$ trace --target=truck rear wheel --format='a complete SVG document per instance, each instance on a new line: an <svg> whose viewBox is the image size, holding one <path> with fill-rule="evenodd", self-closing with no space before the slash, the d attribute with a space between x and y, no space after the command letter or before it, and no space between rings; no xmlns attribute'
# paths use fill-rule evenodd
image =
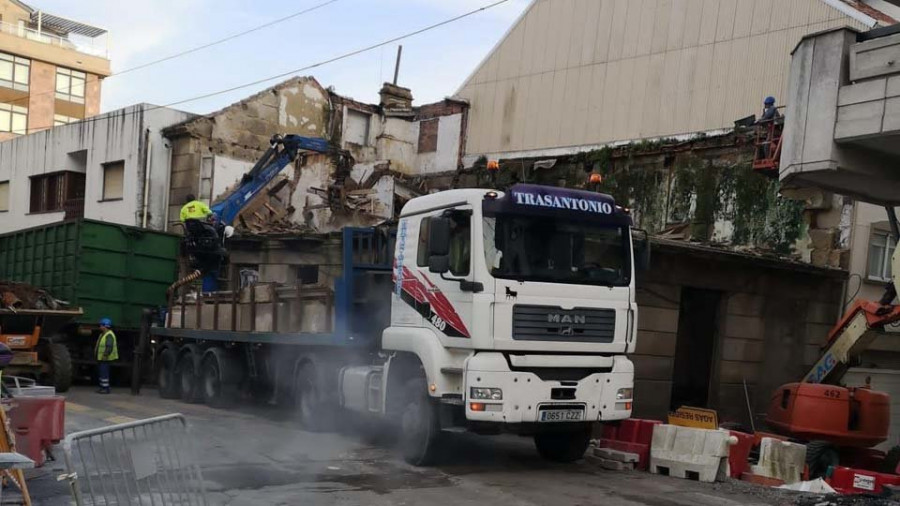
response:
<svg viewBox="0 0 900 506"><path fill-rule="evenodd" d="M425 378L416 378L408 381L404 388L404 397L407 401L401 414L401 424L400 445L403 456L407 463L417 466L426 466L434 463L441 433L438 415L436 406L427 393L427 386Z"/></svg>
<svg viewBox="0 0 900 506"><path fill-rule="evenodd" d="M582 458L590 442L590 438L591 432L589 427L579 427L578 429L562 432L551 432L539 433L534 436L535 445L542 458L549 461L565 463L573 462Z"/></svg>
<svg viewBox="0 0 900 506"><path fill-rule="evenodd" d="M73 368L71 356L67 347L60 343L49 343L46 347L46 356L44 359L48 364L50 369L43 381L47 382L54 386L57 392L62 393L68 391L72 383Z"/></svg>
<svg viewBox="0 0 900 506"><path fill-rule="evenodd" d="M176 399L180 397L180 393L176 379L176 356L174 351L170 348L164 348L159 355L159 363L157 377L159 396L165 399Z"/></svg>
<svg viewBox="0 0 900 506"><path fill-rule="evenodd" d="M227 381L224 373L223 366L215 354L209 354L203 360L201 366L201 371L202 399L210 406L216 408L227 408L232 406L235 401L235 387Z"/></svg>
<svg viewBox="0 0 900 506"><path fill-rule="evenodd" d="M196 365L196 358L193 352L188 351L183 353L176 366L174 377L178 379L181 400L188 403L199 403L203 401L201 382L198 377Z"/></svg>
<svg viewBox="0 0 900 506"><path fill-rule="evenodd" d="M301 365L296 373L294 387L294 406L301 425L304 429L313 432L322 432L334 426L335 416L334 406L327 402L327 397L322 388L322 382L317 373L315 366L310 361Z"/></svg>

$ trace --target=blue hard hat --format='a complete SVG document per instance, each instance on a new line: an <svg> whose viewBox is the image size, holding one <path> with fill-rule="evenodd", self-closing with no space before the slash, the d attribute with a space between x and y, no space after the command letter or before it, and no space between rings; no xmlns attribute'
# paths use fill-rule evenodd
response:
<svg viewBox="0 0 900 506"><path fill-rule="evenodd" d="M111 319L107 318L101 318L98 325L110 328L112 327L112 323Z"/></svg>
<svg viewBox="0 0 900 506"><path fill-rule="evenodd" d="M765 98L764 103L766 105L774 105L776 101L775 97L771 96L769 96Z"/></svg>

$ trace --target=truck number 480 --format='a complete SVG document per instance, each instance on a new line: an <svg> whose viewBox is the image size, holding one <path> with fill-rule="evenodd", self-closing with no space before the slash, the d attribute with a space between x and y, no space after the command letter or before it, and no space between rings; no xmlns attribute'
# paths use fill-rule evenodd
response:
<svg viewBox="0 0 900 506"><path fill-rule="evenodd" d="M446 328L446 322L436 314L433 313L429 321L439 330L443 332Z"/></svg>

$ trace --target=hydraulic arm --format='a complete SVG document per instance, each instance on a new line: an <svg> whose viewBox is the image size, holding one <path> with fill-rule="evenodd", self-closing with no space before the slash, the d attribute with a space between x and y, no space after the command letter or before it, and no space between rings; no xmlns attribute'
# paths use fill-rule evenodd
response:
<svg viewBox="0 0 900 506"><path fill-rule="evenodd" d="M332 151L327 141L321 138L312 138L295 135L274 135L270 141L271 146L257 162L249 172L244 175L238 187L220 201L213 205L211 209L222 223L230 225L239 214L246 204L264 188L288 165L295 160L300 151L310 151L320 153L327 153Z"/></svg>

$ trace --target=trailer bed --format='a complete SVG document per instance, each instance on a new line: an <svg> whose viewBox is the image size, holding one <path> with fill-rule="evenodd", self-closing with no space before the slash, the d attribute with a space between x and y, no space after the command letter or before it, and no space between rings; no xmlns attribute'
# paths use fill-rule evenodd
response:
<svg viewBox="0 0 900 506"><path fill-rule="evenodd" d="M299 332L295 333L275 332L255 332L220 330L206 330L173 328L153 327L150 331L150 336L176 339L238 343L310 346L362 346L367 342L363 340L358 340L346 335L331 333L311 333Z"/></svg>

